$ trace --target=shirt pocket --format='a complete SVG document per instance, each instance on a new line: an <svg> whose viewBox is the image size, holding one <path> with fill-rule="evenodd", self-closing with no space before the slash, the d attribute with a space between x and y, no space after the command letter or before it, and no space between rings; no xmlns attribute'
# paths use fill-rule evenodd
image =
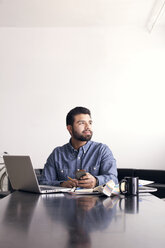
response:
<svg viewBox="0 0 165 248"><path fill-rule="evenodd" d="M61 169L59 169L58 172L58 180L61 181L65 181L69 180L68 177L68 176L72 178L75 178L71 169L63 168Z"/></svg>
<svg viewBox="0 0 165 248"><path fill-rule="evenodd" d="M65 180L66 182L68 174L68 169L59 169L58 172L58 180L60 181L64 181Z"/></svg>
<svg viewBox="0 0 165 248"><path fill-rule="evenodd" d="M93 175L94 176L100 175L99 174L99 165L94 165L96 166L91 166L89 169L89 173Z"/></svg>

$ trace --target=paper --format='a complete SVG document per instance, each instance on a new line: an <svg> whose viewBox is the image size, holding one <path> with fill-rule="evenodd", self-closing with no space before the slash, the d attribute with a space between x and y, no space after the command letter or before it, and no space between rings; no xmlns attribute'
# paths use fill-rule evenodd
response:
<svg viewBox="0 0 165 248"><path fill-rule="evenodd" d="M154 181L144 180L139 179L139 188L141 186L148 185L154 183Z"/></svg>
<svg viewBox="0 0 165 248"><path fill-rule="evenodd" d="M114 180L112 180L108 181L105 185L101 185L96 187L93 189L75 189L75 191L74 192L70 192L68 193L75 194L103 194L107 196L116 195L120 194L119 193L119 187L118 183L116 186L115 183L112 181Z"/></svg>

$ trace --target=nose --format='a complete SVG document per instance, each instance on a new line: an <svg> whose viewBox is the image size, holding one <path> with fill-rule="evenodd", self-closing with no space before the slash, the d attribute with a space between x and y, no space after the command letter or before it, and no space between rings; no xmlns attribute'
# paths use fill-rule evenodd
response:
<svg viewBox="0 0 165 248"><path fill-rule="evenodd" d="M91 129L91 123L86 123L86 124L85 128L88 129L92 130Z"/></svg>

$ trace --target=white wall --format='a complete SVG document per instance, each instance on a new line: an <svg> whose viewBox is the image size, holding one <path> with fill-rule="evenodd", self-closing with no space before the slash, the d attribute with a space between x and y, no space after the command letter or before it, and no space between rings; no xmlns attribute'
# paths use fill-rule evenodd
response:
<svg viewBox="0 0 165 248"><path fill-rule="evenodd" d="M54 147L68 142L69 137L65 125L65 116L70 109L76 106L84 106L91 109L94 123L94 133L93 140L105 143L111 148L116 159L118 167L146 168L165 169L165 120L164 113L165 99L164 95L165 89L165 75L164 71L165 49L165 33L163 29L156 29L150 34L145 29L132 27L93 27L27 28L0 28L0 152L7 151L11 154L30 154L35 167L43 167L46 159Z"/></svg>

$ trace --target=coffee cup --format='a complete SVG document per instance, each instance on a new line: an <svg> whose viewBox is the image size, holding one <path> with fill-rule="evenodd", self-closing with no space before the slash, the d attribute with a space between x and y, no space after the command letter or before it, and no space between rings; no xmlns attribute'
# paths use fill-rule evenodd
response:
<svg viewBox="0 0 165 248"><path fill-rule="evenodd" d="M139 184L138 182L139 178L137 177L126 177L120 181L119 184L120 193L124 195L128 195L126 196L133 195L138 195ZM123 186L124 184L124 188Z"/></svg>

